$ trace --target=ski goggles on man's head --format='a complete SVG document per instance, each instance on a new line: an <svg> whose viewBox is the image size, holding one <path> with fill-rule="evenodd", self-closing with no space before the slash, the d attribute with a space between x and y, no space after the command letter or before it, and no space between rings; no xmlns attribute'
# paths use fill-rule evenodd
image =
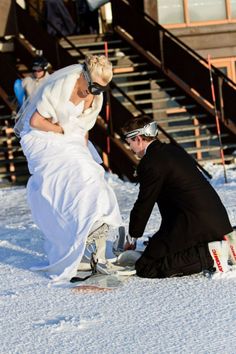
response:
<svg viewBox="0 0 236 354"><path fill-rule="evenodd" d="M143 127L138 129L136 129L132 131L124 133L124 135L125 139L129 138L133 138L137 136L138 135L143 135L147 137L155 137L157 134L158 133L157 122L153 121L153 122L147 124Z"/></svg>
<svg viewBox="0 0 236 354"><path fill-rule="evenodd" d="M86 64L84 64L83 71L84 76L88 84L88 89L90 93L94 95L98 95L107 90L109 86L110 85L103 86L97 83L92 81L89 71Z"/></svg>

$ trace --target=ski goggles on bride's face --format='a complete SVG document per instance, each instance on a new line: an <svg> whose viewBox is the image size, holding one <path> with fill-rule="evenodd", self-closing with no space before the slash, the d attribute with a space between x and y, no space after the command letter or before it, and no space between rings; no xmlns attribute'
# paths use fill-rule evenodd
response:
<svg viewBox="0 0 236 354"><path fill-rule="evenodd" d="M84 64L83 71L84 76L86 81L87 81L88 85L88 89L90 93L94 95L98 95L107 90L109 86L110 85L103 86L97 83L92 81L89 71L86 64Z"/></svg>
<svg viewBox="0 0 236 354"><path fill-rule="evenodd" d="M133 138L137 136L138 135L143 135L147 137L155 137L157 134L158 133L157 122L154 121L154 122L149 123L142 128L136 129L132 131L125 133L124 134L125 139L129 138Z"/></svg>

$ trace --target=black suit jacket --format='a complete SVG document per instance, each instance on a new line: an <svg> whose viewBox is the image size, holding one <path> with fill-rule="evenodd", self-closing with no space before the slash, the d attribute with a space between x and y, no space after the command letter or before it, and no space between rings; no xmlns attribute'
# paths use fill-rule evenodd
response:
<svg viewBox="0 0 236 354"><path fill-rule="evenodd" d="M162 219L159 230L152 238L144 253L147 256L158 259L166 255L175 253L193 246L201 242L209 242L218 240L222 240L224 235L232 231L227 213L217 193L198 169L196 165L189 155L182 149L171 144L165 144L156 140L148 146L145 156L141 159L137 171L140 187L139 194L130 215L129 234L133 237L137 238L142 236L154 206L157 202Z"/></svg>

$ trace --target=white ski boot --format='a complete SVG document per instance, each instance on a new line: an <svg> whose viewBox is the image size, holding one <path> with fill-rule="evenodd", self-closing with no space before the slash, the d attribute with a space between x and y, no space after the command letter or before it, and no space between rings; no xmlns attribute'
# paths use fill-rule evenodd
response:
<svg viewBox="0 0 236 354"><path fill-rule="evenodd" d="M235 226L233 232L230 233L225 236L225 240L228 242L229 248L229 258L230 262L232 265L236 265L236 228Z"/></svg>
<svg viewBox="0 0 236 354"><path fill-rule="evenodd" d="M87 239L85 251L79 266L78 270L81 271L91 271L95 264L102 263L106 264L106 243L107 235L109 228L107 224L102 224L101 226L97 228L89 235Z"/></svg>
<svg viewBox="0 0 236 354"><path fill-rule="evenodd" d="M228 258L229 260L229 246L227 241L225 240L221 241L217 241L208 243L208 246L210 254L214 261L214 267L216 270L216 272L224 273L228 271L229 269Z"/></svg>
<svg viewBox="0 0 236 354"><path fill-rule="evenodd" d="M113 244L113 253L117 256L123 252L124 252L124 247L126 240L126 231L124 226L120 226L118 229L118 236L117 234L116 239Z"/></svg>
<svg viewBox="0 0 236 354"><path fill-rule="evenodd" d="M95 272L99 272L99 273L107 275L111 273L107 270L106 262L107 264L106 255L106 244L107 236L109 229L108 224L104 224L90 234L88 238L88 243L91 239L92 240L92 244L90 245L91 255L90 263Z"/></svg>
<svg viewBox="0 0 236 354"><path fill-rule="evenodd" d="M135 251L128 251L124 252L124 245L126 240L126 236L125 227L120 226L118 230L118 235L116 240L113 245L112 251L116 257L111 259L106 259L106 241L108 229L107 225L103 224L100 228L97 229L88 237L86 250L89 252L85 253L85 257L87 260L85 264L89 262L91 266L90 269L92 269L93 273L99 273L105 275L120 275L127 276L137 274L134 268L135 262L140 256L141 254Z"/></svg>

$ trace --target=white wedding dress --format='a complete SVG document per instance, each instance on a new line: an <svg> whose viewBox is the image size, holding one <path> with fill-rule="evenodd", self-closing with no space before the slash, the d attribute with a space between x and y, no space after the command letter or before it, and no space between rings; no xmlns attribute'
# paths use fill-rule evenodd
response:
<svg viewBox="0 0 236 354"><path fill-rule="evenodd" d="M83 102L76 106L68 100L63 109L68 117L67 128L72 124L72 129L68 129L69 133L65 135L31 129L26 120L24 129L21 135L21 144L26 157L31 175L28 182L27 189L28 200L34 221L43 233L45 240L45 248L48 258L48 265L40 268L45 271L56 281L68 280L75 275L84 252L88 235L96 228L105 223L114 227L120 226L122 222L116 197L112 189L104 178L104 168L100 166L101 160L91 142L86 142L85 135L88 129L86 122L86 115L80 119L83 109ZM95 125L98 112L90 112L89 130L91 126L91 113L94 117L93 120ZM39 112L44 106L41 101L37 108ZM76 119L79 123L76 129Z"/></svg>

